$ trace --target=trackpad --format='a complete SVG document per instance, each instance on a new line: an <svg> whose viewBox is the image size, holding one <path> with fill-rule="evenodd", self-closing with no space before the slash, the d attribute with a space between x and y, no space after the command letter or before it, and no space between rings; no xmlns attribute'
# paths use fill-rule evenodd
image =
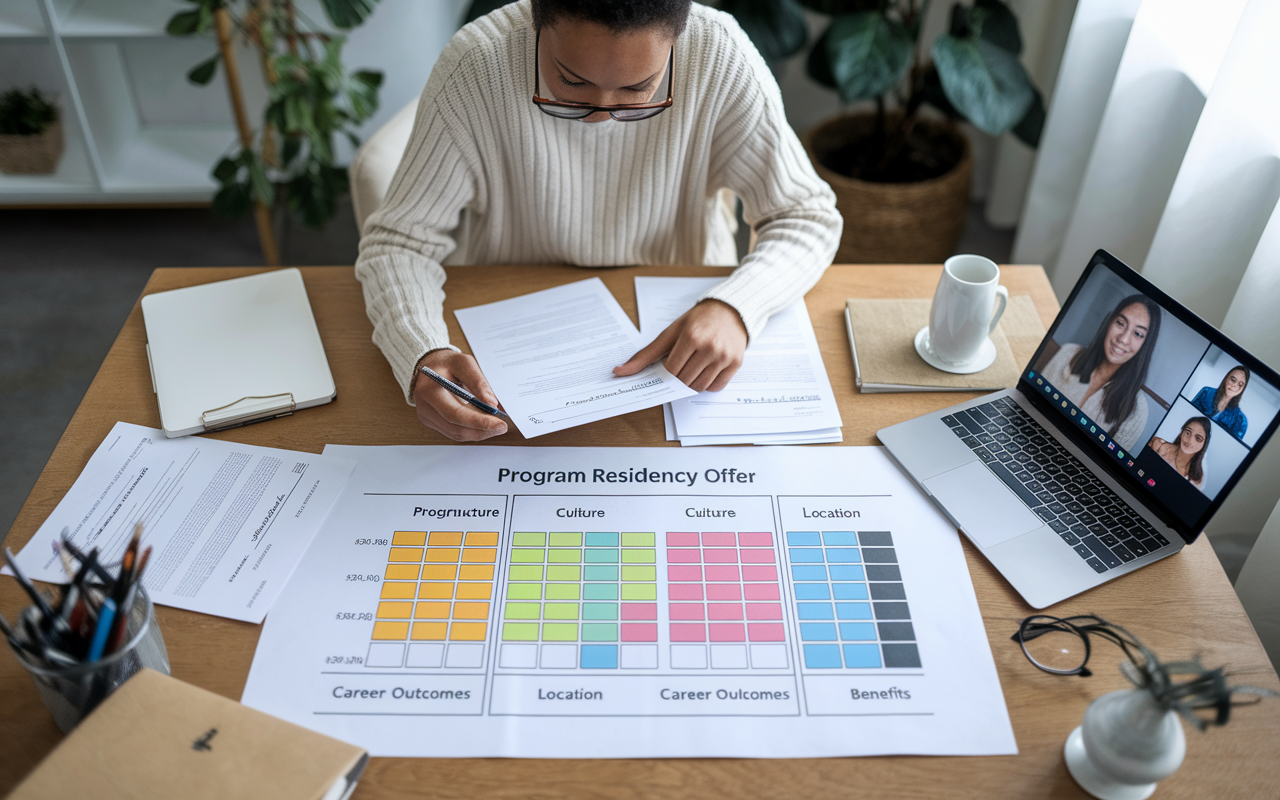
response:
<svg viewBox="0 0 1280 800"><path fill-rule="evenodd" d="M981 548L986 549L1042 526L1044 522L1033 513L997 478L978 460L923 481L924 486L934 498Z"/></svg>

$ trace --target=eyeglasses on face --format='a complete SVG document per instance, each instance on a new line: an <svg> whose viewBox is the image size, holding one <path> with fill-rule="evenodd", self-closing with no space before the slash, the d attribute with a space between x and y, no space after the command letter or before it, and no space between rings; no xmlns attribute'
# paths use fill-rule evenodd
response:
<svg viewBox="0 0 1280 800"><path fill-rule="evenodd" d="M540 33L535 42L535 86L532 101L543 113L560 119L581 120L599 112L608 113L612 119L622 122L638 121L655 117L673 105L674 64L674 46L669 55L667 73L668 92L665 100L657 103L623 104L602 106L557 100L540 96L540 71L538 57L540 38Z"/></svg>

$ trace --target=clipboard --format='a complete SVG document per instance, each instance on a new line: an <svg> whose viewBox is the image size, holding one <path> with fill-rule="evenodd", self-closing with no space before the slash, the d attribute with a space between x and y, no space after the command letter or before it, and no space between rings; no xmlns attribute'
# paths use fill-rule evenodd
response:
<svg viewBox="0 0 1280 800"><path fill-rule="evenodd" d="M214 431L290 415L298 410L328 403L336 397L336 389L300 272L293 268L147 295L141 299L153 389L157 395L163 432L169 438Z"/></svg>

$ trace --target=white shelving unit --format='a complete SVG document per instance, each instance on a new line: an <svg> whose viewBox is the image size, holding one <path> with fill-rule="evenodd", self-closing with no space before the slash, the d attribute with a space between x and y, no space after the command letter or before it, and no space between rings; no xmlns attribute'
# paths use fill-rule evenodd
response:
<svg viewBox="0 0 1280 800"><path fill-rule="evenodd" d="M188 85L185 72L215 51L210 38L170 38L163 29L173 14L193 7L178 0L0 0L0 90L33 84L58 96L66 145L56 174L45 176L15 176L0 174L0 205L49 204L131 204L208 202L217 186L210 175L213 165L234 143L236 136L221 75L208 87Z"/></svg>

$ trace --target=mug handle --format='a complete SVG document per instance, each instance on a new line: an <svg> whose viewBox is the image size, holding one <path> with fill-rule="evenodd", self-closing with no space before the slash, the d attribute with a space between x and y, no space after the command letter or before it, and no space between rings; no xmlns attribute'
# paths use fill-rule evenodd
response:
<svg viewBox="0 0 1280 800"><path fill-rule="evenodd" d="M999 300L999 308L994 314L991 320L989 328L988 335L992 333L1006 309L1008 301L1008 293L1007 288L1001 285L997 285L996 290Z"/></svg>

